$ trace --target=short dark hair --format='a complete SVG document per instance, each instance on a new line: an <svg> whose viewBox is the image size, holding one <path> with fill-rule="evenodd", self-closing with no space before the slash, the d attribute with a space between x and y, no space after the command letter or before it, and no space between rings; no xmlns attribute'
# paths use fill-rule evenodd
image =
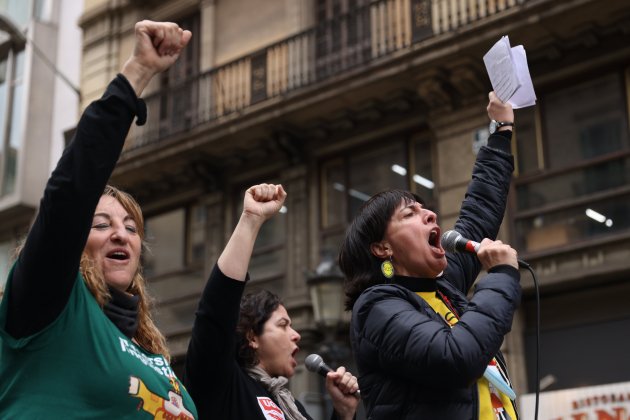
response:
<svg viewBox="0 0 630 420"><path fill-rule="evenodd" d="M381 241L385 233L388 224L397 207L402 203L411 203L417 201L421 202L419 197L406 190L393 189L381 192L373 196L366 202L362 206L348 228L339 255L339 265L346 278L345 283L346 300L345 305L347 310L351 310L359 295L370 286L386 281L380 270L381 261L371 253L371 244Z"/></svg>
<svg viewBox="0 0 630 420"><path fill-rule="evenodd" d="M279 297L275 294L266 290L250 293L246 295L241 299L239 320L236 329L236 354L237 360L240 366L246 368L253 367L258 363L258 359L255 350L249 345L248 334L252 333L257 336L261 335L265 324L272 314L282 303Z"/></svg>

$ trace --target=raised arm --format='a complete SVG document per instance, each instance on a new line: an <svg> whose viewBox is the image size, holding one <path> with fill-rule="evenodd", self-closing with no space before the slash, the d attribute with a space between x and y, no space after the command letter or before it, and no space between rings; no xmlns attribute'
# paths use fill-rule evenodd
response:
<svg viewBox="0 0 630 420"><path fill-rule="evenodd" d="M496 132L490 135L487 146L482 147L479 152L473 168L472 178L461 206L459 217L454 228L465 237L480 242L485 238L496 239L505 213L514 164L511 148L512 126L503 126ZM456 254L448 253L447 277L457 288L466 293L477 277L482 267L478 258L465 254ZM491 120L514 123L514 114L511 105L502 103L493 92L489 92L488 115Z"/></svg>
<svg viewBox="0 0 630 420"><path fill-rule="evenodd" d="M185 372L185 385L194 400L201 418L211 417L216 407L222 403L226 393L230 388L230 382L238 367L235 357L236 338L235 334L239 316L240 302L244 288L249 264L256 238L264 222L280 211L286 197L286 193L281 185L261 184L248 189L245 194L243 212L204 289L197 311L187 354Z"/></svg>
<svg viewBox="0 0 630 420"><path fill-rule="evenodd" d="M236 280L244 281L248 268L255 241L262 224L278 212L282 206L286 197L286 193L281 185L261 184L250 188L245 192L243 211L239 221L230 239L218 260L218 266L225 275Z"/></svg>
<svg viewBox="0 0 630 420"><path fill-rule="evenodd" d="M17 338L29 336L45 328L60 314L66 304L76 278L82 253L90 231L95 208L118 159L133 119L138 115L138 124L142 124L147 115L144 103L137 98L151 78L171 65L190 39L190 32L179 29L175 24L144 21L136 24L136 47L120 73L110 84L102 97L88 106L79 121L74 139L66 149L47 183L38 213L7 285L8 313L5 328L8 333Z"/></svg>

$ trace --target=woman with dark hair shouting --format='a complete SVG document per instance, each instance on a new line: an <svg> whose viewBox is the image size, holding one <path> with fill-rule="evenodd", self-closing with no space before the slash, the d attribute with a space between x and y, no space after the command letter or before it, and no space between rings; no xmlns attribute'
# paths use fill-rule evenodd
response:
<svg viewBox="0 0 630 420"><path fill-rule="evenodd" d="M491 92L487 112L492 120L498 120L503 128L489 137L488 144L479 151L468 188L455 229L465 237L483 239L477 256L445 253L440 242L441 232L436 214L407 192L394 189L377 194L364 204L349 227L339 255L340 266L346 277L347 308L352 310L351 341L358 369L362 396L369 419L488 420L516 418L514 396L499 349L505 335L510 329L514 313L520 301L519 275L516 251L506 244L495 240L504 214L513 166L510 143L514 115L511 106L502 103ZM486 271L469 302L466 295L483 267Z"/></svg>
<svg viewBox="0 0 630 420"><path fill-rule="evenodd" d="M297 364L296 357L300 335L293 328L286 309L276 295L267 291L242 296L248 276L247 272L255 240L263 223L278 213L287 197L282 185L261 184L249 188L245 194L242 214L237 225L211 274L199 304L186 360L185 384L196 403L202 419L244 420L269 419L302 420L311 418L285 385L294 374ZM325 384L334 405L333 418L348 420L353 418L359 401L354 395L358 388L356 378L340 366L335 372L328 373Z"/></svg>

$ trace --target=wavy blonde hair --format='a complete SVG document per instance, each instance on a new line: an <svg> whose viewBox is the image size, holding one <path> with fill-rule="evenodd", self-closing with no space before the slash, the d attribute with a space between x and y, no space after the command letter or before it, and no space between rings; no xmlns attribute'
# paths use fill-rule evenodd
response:
<svg viewBox="0 0 630 420"><path fill-rule="evenodd" d="M157 328L153 321L150 311L153 301L146 289L146 282L142 274L142 268L139 264L138 270L134 276L127 292L139 297L138 314L138 328L133 338L142 347L149 352L163 355L170 363L170 354L166 345L166 340L164 336ZM80 269L88 288L102 308L111 298L107 285L99 267L95 266L85 253L81 256ZM117 200L128 213L136 223L137 230L142 242L142 250L146 249L145 241L144 220L140 206L132 196L112 186L107 185L102 196L110 196Z"/></svg>

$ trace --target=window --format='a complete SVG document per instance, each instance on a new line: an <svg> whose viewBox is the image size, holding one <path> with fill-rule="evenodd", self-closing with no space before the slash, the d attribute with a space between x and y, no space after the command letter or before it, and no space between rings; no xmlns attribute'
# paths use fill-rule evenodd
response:
<svg viewBox="0 0 630 420"><path fill-rule="evenodd" d="M387 189L405 189L417 194L421 197L427 207L435 208L435 185L433 176L431 142L425 139L407 141L403 138L399 138L369 150L360 152L353 149L344 156L331 159L321 165L321 223L322 241L321 245L322 255L337 255L347 225L365 202L374 194Z"/></svg>
<svg viewBox="0 0 630 420"><path fill-rule="evenodd" d="M202 205L194 205L189 207L184 207L149 217L145 220L146 240L150 251L144 253L143 260L144 273L148 277L162 276L179 272L187 269L204 267L206 249L205 241L206 221L206 208Z"/></svg>
<svg viewBox="0 0 630 420"><path fill-rule="evenodd" d="M533 357L527 357L526 364L529 391L535 389L536 366L539 362L541 377L552 374L556 380L546 391L627 381L630 368L630 360L627 356L627 350L630 345L630 335L618 333L630 330L630 307L627 303L627 298L630 294L630 286L625 275L621 274L612 282L598 282L595 287L566 289L559 293L547 292L540 298L540 308L532 296L525 297L519 309L524 317L525 323L528 327L524 332L524 348L526 356L536 354L537 332L535 328L538 310L543 321L540 332L540 354L544 356L538 361ZM602 419L613 419L618 416L601 416ZM606 303L603 311L599 302ZM575 415L567 418L586 418Z"/></svg>
<svg viewBox="0 0 630 420"><path fill-rule="evenodd" d="M517 181L517 211L515 222L518 246L529 251L537 251L628 230L629 224L626 217L630 206L630 144L624 82L620 74L613 73L546 94L540 100L539 110L533 109L518 115L517 143L519 174Z"/></svg>
<svg viewBox="0 0 630 420"><path fill-rule="evenodd" d="M31 5L31 1L21 0L0 0L0 11L11 19L14 24L19 28L24 27L28 22Z"/></svg>
<svg viewBox="0 0 630 420"><path fill-rule="evenodd" d="M144 257L144 272L149 277L157 276L182 270L184 267L185 245L185 210L181 208L149 218L147 218L145 226L146 234L146 240L148 244L149 250Z"/></svg>
<svg viewBox="0 0 630 420"><path fill-rule="evenodd" d="M318 24L316 31L316 72L319 77L325 77L366 61L371 57L370 12L367 0L317 0L315 13Z"/></svg>
<svg viewBox="0 0 630 420"><path fill-rule="evenodd" d="M9 49L4 56L0 52L0 198L14 193L17 171L18 155L22 146L23 97L24 85L23 81L24 63L24 51L15 52Z"/></svg>

